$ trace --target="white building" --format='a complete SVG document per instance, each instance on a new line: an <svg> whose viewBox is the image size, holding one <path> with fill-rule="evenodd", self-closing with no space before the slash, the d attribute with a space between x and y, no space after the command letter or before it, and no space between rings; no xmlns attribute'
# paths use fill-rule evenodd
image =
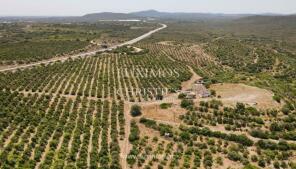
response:
<svg viewBox="0 0 296 169"><path fill-rule="evenodd" d="M198 83L200 84L194 84L192 88L193 92L198 96L202 98L210 97L211 95L210 91L202 84Z"/></svg>

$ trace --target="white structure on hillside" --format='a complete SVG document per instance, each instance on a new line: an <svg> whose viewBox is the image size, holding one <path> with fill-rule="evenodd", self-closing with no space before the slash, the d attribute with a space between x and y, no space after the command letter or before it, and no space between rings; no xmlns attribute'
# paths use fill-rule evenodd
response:
<svg viewBox="0 0 296 169"><path fill-rule="evenodd" d="M187 96L184 98L189 99L195 99L196 98L196 94L191 90L187 90L185 91L180 91L181 94L185 94Z"/></svg>
<svg viewBox="0 0 296 169"><path fill-rule="evenodd" d="M198 79L200 80L196 80L192 86L193 87L189 90L183 91L179 91L179 93L181 93L185 95L186 95L185 99L195 99L196 97L205 98L209 97L211 96L211 92L204 86L204 80L202 79Z"/></svg>
<svg viewBox="0 0 296 169"><path fill-rule="evenodd" d="M210 97L211 95L210 91L202 84L194 84L192 88L193 92L197 94L195 95L197 95L202 98Z"/></svg>

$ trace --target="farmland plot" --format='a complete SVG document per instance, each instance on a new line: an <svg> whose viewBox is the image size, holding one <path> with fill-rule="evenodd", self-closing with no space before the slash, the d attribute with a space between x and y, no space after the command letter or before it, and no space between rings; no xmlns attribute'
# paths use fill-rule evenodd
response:
<svg viewBox="0 0 296 169"><path fill-rule="evenodd" d="M78 97L75 100L60 96L40 95L37 94L26 96L22 94L9 92L0 92L1 106L1 112L5 112L1 117L1 139L0 143L1 149L0 153L1 163L1 168L48 168L53 167L55 168L72 167L76 166L80 168L95 167L101 166L102 167L110 166L113 168L120 168L119 159L119 155L120 149L118 145L119 136L123 134L124 127L123 123L124 119L122 115L123 109L123 104L119 102L113 101L90 100Z"/></svg>
<svg viewBox="0 0 296 169"><path fill-rule="evenodd" d="M1 81L1 88L7 90L18 91L25 94L32 93L46 93L55 95L59 94L66 97L84 96L93 99L99 98L108 99L112 98L113 99L133 101L138 101L155 99L157 94L162 94L160 90L165 89L172 91L180 89L181 82L189 79L191 75L187 67L183 64L174 65L174 61L169 60L163 55L156 56L151 55L129 56L122 54L104 54L94 57L67 61L63 63L58 63L44 67L38 67L28 70L22 71L18 71L14 73L9 73L1 74L1 78L6 79L6 80Z"/></svg>

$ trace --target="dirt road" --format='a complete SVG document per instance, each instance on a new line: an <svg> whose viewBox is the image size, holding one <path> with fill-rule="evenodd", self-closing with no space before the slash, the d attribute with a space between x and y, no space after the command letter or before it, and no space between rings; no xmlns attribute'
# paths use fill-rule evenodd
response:
<svg viewBox="0 0 296 169"><path fill-rule="evenodd" d="M128 167L127 158L129 153L132 148L132 146L129 141L128 139L130 134L130 126L132 118L129 113L130 112L131 104L129 103L125 103L124 109L125 123L125 135L124 139L119 141L119 144L121 152L120 156L121 164L122 168L124 169L128 169Z"/></svg>
<svg viewBox="0 0 296 169"><path fill-rule="evenodd" d="M71 58L72 59L78 58L81 57L93 56L98 52L103 52L108 51L127 45L131 45L136 43L144 39L161 30L167 28L167 25L163 24L159 24L162 26L158 28L142 35L136 38L126 42L116 45L110 47L105 49L101 49L93 51L88 51L83 53L77 54L70 56L54 58L47 60L37 62L29 64L24 65L20 65L12 66L8 68L4 68L0 69L0 72L11 71L19 69L23 69L39 65L44 64L48 64L59 61L64 61Z"/></svg>

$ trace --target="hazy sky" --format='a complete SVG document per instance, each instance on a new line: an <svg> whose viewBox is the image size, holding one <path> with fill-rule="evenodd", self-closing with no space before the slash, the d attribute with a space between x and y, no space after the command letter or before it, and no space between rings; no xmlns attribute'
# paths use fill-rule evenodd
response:
<svg viewBox="0 0 296 169"><path fill-rule="evenodd" d="M88 13L109 11L112 12L127 12L154 9L162 11L175 12L200 12L223 13L282 13L287 14L296 13L296 0L0 0L0 16L18 16L22 15L31 16L55 16L60 15L64 16L69 15L83 15Z"/></svg>

